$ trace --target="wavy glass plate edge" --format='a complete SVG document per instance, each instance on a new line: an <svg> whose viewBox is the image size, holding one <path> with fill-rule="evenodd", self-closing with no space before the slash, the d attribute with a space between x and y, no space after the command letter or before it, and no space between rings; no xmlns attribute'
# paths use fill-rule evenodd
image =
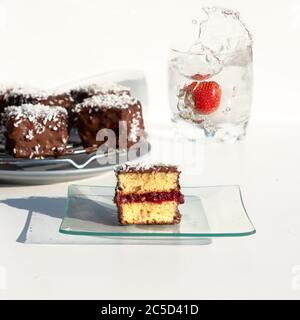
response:
<svg viewBox="0 0 300 320"><path fill-rule="evenodd" d="M68 186L67 199L66 205L63 218L59 228L59 232L63 234L70 235L84 236L107 237L125 238L134 237L149 239L152 237L155 238L160 238L158 237L173 239L171 238L184 240L184 239L217 238L243 237L250 236L256 234L256 230L245 207L242 196L241 188L238 184L224 185L200 186L185 186L181 189L199 189L223 187L232 187L237 188L239 193L239 197L244 213L250 224L253 230L242 232L211 233L161 233L157 232L153 233L144 233L132 232L128 233L106 232L81 231L73 230L67 230L63 228L64 219L68 217L69 206L70 204L70 200L73 189L80 187L93 188L109 188L114 190L113 186L82 185L81 185L73 184Z"/></svg>

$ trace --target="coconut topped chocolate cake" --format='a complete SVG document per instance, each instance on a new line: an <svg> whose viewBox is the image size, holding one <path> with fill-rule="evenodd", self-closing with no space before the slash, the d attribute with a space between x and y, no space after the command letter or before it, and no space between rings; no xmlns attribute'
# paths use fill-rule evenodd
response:
<svg viewBox="0 0 300 320"><path fill-rule="evenodd" d="M15 139L12 134L20 131L19 123L25 124L30 127L30 132L36 135L40 135L41 125L44 122L56 122L55 117L52 120L53 115L59 114L63 119L65 126L70 131L72 127L77 131L81 139L82 146L88 150L93 149L107 142L105 138L97 142L97 134L103 129L107 129L112 130L115 135L115 142L113 142L107 147L125 150L139 142L140 138L144 136L144 127L141 104L138 100L130 95L130 89L121 85L114 83L107 83L105 84L96 84L74 89L69 92L54 90L39 90L31 87L15 86L5 86L0 87L0 144L5 145L5 137L9 138L6 144L9 153L15 157L38 157L36 151L14 152L19 149L12 146L17 142L11 142ZM47 138L50 149L56 150L54 154L61 155L55 148L57 146L50 144L52 140ZM56 126L49 123L48 129L55 131ZM71 142L77 141L76 136L76 132L72 130L72 134L75 133L75 138ZM50 151L46 153L42 156L53 155ZM60 109L58 107L64 108L64 112ZM24 137L32 135L25 135Z"/></svg>
<svg viewBox="0 0 300 320"><path fill-rule="evenodd" d="M176 224L180 222L181 216L178 209L178 204L184 203L184 198L180 190L179 178L180 172L176 166L160 164L140 164L138 165L123 165L115 170L117 180L116 192L114 200L117 206L119 215L119 220L120 224Z"/></svg>
<svg viewBox="0 0 300 320"><path fill-rule="evenodd" d="M107 143L108 147L117 148L121 147L125 149L130 147L139 141L144 135L144 124L142 114L142 110L140 102L135 98L125 93L119 95L113 94L100 95L85 99L82 103L76 105L73 110L76 119L76 123L80 137L84 146L87 147L98 146ZM114 132L116 140L111 141L105 141L97 138L97 133L103 129L110 129ZM126 141L126 146L119 146L121 145L120 141Z"/></svg>
<svg viewBox="0 0 300 320"><path fill-rule="evenodd" d="M51 107L39 104L35 105L29 104L25 104L20 106L12 106L5 108L4 119L6 123L6 144L7 150L17 158L39 158L62 155L66 153L66 145L69 137L68 134L68 117L66 109L58 106Z"/></svg>

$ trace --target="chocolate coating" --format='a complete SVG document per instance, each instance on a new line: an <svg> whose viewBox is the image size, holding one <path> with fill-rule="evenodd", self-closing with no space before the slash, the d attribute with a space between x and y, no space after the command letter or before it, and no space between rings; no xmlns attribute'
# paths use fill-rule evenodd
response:
<svg viewBox="0 0 300 320"><path fill-rule="evenodd" d="M116 146L107 142L108 147L112 148L116 147L118 148L124 146L124 142L122 143L119 136L125 136L126 143L128 148L137 143L144 134L144 126L141 106L139 102L136 103L125 108L111 107L105 107L99 106L99 108L92 108L86 107L79 110L75 113L77 118L76 123L81 140L84 147L99 146L106 142L108 140L101 141L97 141L97 133L102 129L112 129L116 138Z"/></svg>
<svg viewBox="0 0 300 320"><path fill-rule="evenodd" d="M135 165L125 164L121 166L117 167L115 171L116 175L120 173L142 173L161 172L166 172L164 173L172 172L176 172L180 173L177 166L173 165L157 164L146 164L141 163Z"/></svg>
<svg viewBox="0 0 300 320"><path fill-rule="evenodd" d="M53 157L63 155L66 153L66 146L68 139L68 124L67 113L62 108L56 107L57 113L51 119L47 115L47 111L51 113L50 109L43 113L34 115L29 115L23 114L21 110L19 114L15 114L10 110L13 108L20 108L24 108L23 107L8 107L5 114L6 120L6 147L9 153L16 158L34 158ZM39 105L34 106L30 105L31 108L46 108L46 107Z"/></svg>
<svg viewBox="0 0 300 320"><path fill-rule="evenodd" d="M73 114L72 109L74 105L74 101L72 97L67 93L58 93L60 94L55 94L44 97L38 97L40 96L32 97L31 102L33 104L40 104L48 106L58 106L62 107L66 109L68 113L68 125L69 131L74 125L74 118Z"/></svg>
<svg viewBox="0 0 300 320"><path fill-rule="evenodd" d="M28 94L26 94L15 92L11 92L11 90L8 90L3 99L4 104L3 105L4 107L11 106L19 106L23 104L30 103L32 102L32 96Z"/></svg>
<svg viewBox="0 0 300 320"><path fill-rule="evenodd" d="M74 105L74 101L71 96L67 93L55 93L46 91L42 91L31 89L24 89L21 87L17 87L15 88L11 88L6 90L6 91L2 96L2 101L0 96L0 114L2 106L3 111L5 107L12 106L20 106L24 104L40 104L48 106L59 106L67 109L69 117L69 129L73 124L72 109Z"/></svg>
<svg viewBox="0 0 300 320"><path fill-rule="evenodd" d="M41 97L35 96L37 97L32 97L32 102L30 103L36 104L40 103L41 104L49 106L58 106L66 108L67 110L71 110L73 107L74 102L72 98L69 94L65 93L62 93L58 94L50 95L46 97Z"/></svg>

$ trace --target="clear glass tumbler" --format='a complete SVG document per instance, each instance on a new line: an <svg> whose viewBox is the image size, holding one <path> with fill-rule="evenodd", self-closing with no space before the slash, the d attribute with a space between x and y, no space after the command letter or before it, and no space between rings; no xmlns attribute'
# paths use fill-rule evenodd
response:
<svg viewBox="0 0 300 320"><path fill-rule="evenodd" d="M195 44L186 49L176 45L170 49L169 64L169 99L172 115L172 120L180 128L191 126L200 130L194 130L191 139L198 139L201 134L215 141L226 141L233 142L241 139L245 136L251 108L253 76L252 67L252 38L249 32L239 18L238 13L229 10L214 8L205 8L204 10L207 15L207 19L200 23L199 37Z"/></svg>

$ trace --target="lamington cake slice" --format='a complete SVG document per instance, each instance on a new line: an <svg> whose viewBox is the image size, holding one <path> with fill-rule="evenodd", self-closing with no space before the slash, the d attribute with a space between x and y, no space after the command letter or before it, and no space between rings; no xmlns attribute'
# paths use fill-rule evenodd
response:
<svg viewBox="0 0 300 320"><path fill-rule="evenodd" d="M176 166L156 164L154 165L140 165L134 166L126 165L119 167L116 171L117 183L115 196L114 200L118 209L119 223L123 225L130 224L178 224L181 220L181 216L177 206L185 201L180 189L179 178L180 172Z"/></svg>
<svg viewBox="0 0 300 320"><path fill-rule="evenodd" d="M142 108L140 102L135 98L125 93L120 95L110 94L100 95L85 99L82 103L76 105L74 109L76 124L83 146L87 148L90 147L99 146L106 143L109 148L117 148L126 149L137 143L144 135L144 125L142 113ZM114 134L115 139L110 141L108 140L97 138L97 133L101 130L111 129ZM102 133L105 137L105 132ZM122 134L122 139L120 138Z"/></svg>
<svg viewBox="0 0 300 320"><path fill-rule="evenodd" d="M18 106L10 106L5 108L5 112L4 114L6 126L6 147L9 153L18 158L40 158L64 155L66 152L66 146L68 139L68 115L66 109L58 106L54 106L50 107L39 104L35 105L29 104Z"/></svg>

